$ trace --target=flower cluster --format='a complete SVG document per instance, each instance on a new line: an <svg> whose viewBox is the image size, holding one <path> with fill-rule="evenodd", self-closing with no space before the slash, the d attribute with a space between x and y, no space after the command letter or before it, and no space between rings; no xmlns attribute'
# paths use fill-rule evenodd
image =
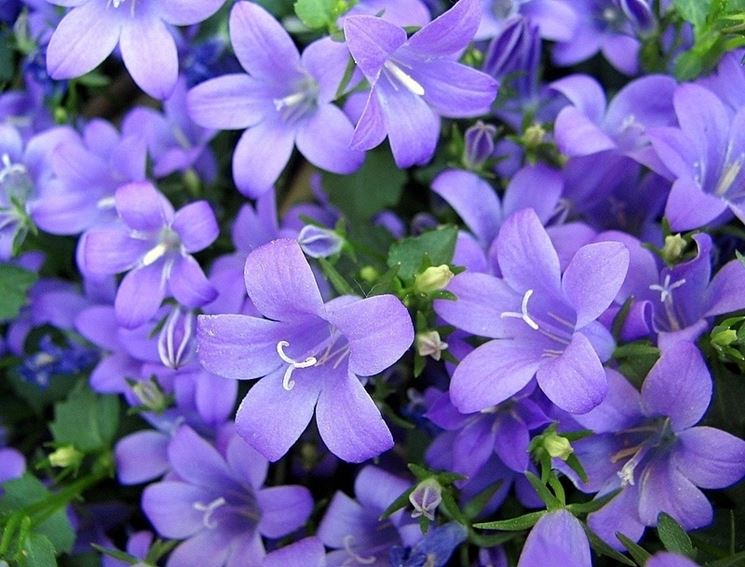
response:
<svg viewBox="0 0 745 567"><path fill-rule="evenodd" d="M745 564L738 527L745 516L745 418L745 245L745 68L740 47L745 19L737 2L622 0L5 0L0 12L0 366L0 566L68 565L211 567L375 565L381 567L608 565L679 567Z"/></svg>

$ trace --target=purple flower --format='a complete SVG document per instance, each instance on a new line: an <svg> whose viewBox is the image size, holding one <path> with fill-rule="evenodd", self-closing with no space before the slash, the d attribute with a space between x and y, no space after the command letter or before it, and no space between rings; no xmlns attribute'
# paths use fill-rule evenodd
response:
<svg viewBox="0 0 745 567"><path fill-rule="evenodd" d="M434 308L443 319L470 333L495 339L484 344L464 358L454 372L450 389L451 402L463 413L472 413L503 402L524 388L535 376L543 392L559 407L572 413L585 413L603 401L607 387L602 361L610 357L614 344L608 330L596 320L611 304L623 283L629 262L629 253L622 244L615 242L594 243L579 248L562 275L556 251L535 212L530 208L515 213L503 224L495 245L502 278L467 272L454 277L448 289L458 297L457 301L437 301Z"/></svg>
<svg viewBox="0 0 745 567"><path fill-rule="evenodd" d="M24 456L19 452L12 448L0 448L0 484L13 479L20 478L26 470L26 462ZM2 494L2 490L0 487L0 494Z"/></svg>
<svg viewBox="0 0 745 567"><path fill-rule="evenodd" d="M592 567L589 541L580 523L568 510L558 510L545 514L532 529L526 541L518 563L518 567L542 567L546 565L563 565L575 567Z"/></svg>
<svg viewBox="0 0 745 567"><path fill-rule="evenodd" d="M355 480L354 489L357 501L340 491L336 492L329 505L318 529L317 535L326 546L335 549L326 557L329 565L362 564L377 567L389 567L389 552L394 545L414 546L421 538L421 532L418 524L414 522L401 510L391 515L388 519L381 521L380 516L393 501L410 487L408 482L374 466L367 466L360 471Z"/></svg>
<svg viewBox="0 0 745 567"><path fill-rule="evenodd" d="M369 16L349 16L344 21L344 31L350 53L371 86L366 105L354 131L352 147L366 150L378 146L387 136L397 165L402 168L428 162L434 153L440 130L440 116L454 118L478 116L487 112L496 95L497 83L487 75L457 62L457 57L472 39L478 25L480 13L478 0L460 0L455 6L408 38L404 29L382 19Z"/></svg>
<svg viewBox="0 0 745 567"><path fill-rule="evenodd" d="M537 24L542 37L555 41L566 41L571 38L577 23L577 16L572 8L561 0L481 0L482 18L475 39L480 40L493 38L505 30L517 16L521 16Z"/></svg>
<svg viewBox="0 0 745 567"><path fill-rule="evenodd" d="M262 563L262 567L327 567L326 556L324 547L320 540L315 537L308 537L267 554Z"/></svg>
<svg viewBox="0 0 745 567"><path fill-rule="evenodd" d="M591 412L574 418L583 426L599 434L575 443L576 453L587 470L590 484L581 488L598 491L600 496L621 487L621 492L600 510L591 514L588 519L590 527L609 544L621 549L615 533L620 532L637 541L647 526L655 526L660 512L668 513L687 530L699 528L712 522L712 507L699 488L711 489L729 486L745 476L745 441L712 427L697 426L712 399L712 380L700 352L692 343L680 341L666 349L645 380L640 393L620 374L608 369L609 392L605 400Z"/></svg>
<svg viewBox="0 0 745 567"><path fill-rule="evenodd" d="M245 268L245 282L249 297L255 306L267 319L241 315L201 315L198 320L198 356L204 367L211 372L232 379L264 378L251 388L243 401L236 417L237 430L255 448L273 462L283 456L306 428L315 411L321 437L332 452L346 461L360 462L391 448L394 441L374 402L357 376L371 376L383 371L397 361L413 342L414 334L410 317L400 301L389 294L362 299L351 296L342 296L324 304L312 271L297 242L292 240L276 240L257 249L248 256Z"/></svg>
<svg viewBox="0 0 745 567"><path fill-rule="evenodd" d="M252 199L271 189L287 163L295 145L310 162L323 169L342 174L351 173L361 165L365 154L349 148L352 135L352 125L344 113L332 103L344 73L349 56L343 44L325 38L308 46L301 57L290 37L273 17L257 4L239 1L232 10L230 20L231 41L239 61L248 74L230 74L208 81L192 89L187 98L189 112L195 122L205 127L223 129L247 129L239 141L233 156L233 175L238 189Z"/></svg>
<svg viewBox="0 0 745 567"><path fill-rule="evenodd" d="M421 0L360 0L347 12L342 17L342 21L338 23L341 27L344 17L354 15L364 14L368 15L379 16L394 24L402 27L411 26L424 26L432 19L426 3Z"/></svg>
<svg viewBox="0 0 745 567"><path fill-rule="evenodd" d="M127 328L134 328L145 323L156 313L168 290L178 302L187 307L198 307L214 299L216 293L191 253L202 250L216 239L219 231L215 217L209 205L204 200L190 204L175 213L169 202L149 182L127 184L117 189L115 196L116 208L122 223L112 228L100 228L89 231L84 238L84 265L93 274L112 274L127 271L116 295L115 308L118 321Z"/></svg>
<svg viewBox="0 0 745 567"><path fill-rule="evenodd" d="M178 58L175 41L168 25L184 26L199 23L217 11L224 0L76 0L48 0L53 4L72 8L61 21L51 38L47 53L47 68L53 79L65 79L77 77L91 71L103 61L118 44L125 65L136 83L146 92L156 98L163 99L169 97L178 79Z"/></svg>
<svg viewBox="0 0 745 567"><path fill-rule="evenodd" d="M648 560L645 566L648 567L698 567L698 564L687 557L676 553L664 552L658 552Z"/></svg>
<svg viewBox="0 0 745 567"><path fill-rule="evenodd" d="M259 564L265 554L261 536L277 538L287 535L302 526L307 520L313 508L313 500L308 490L300 486L283 486L262 488L267 472L267 462L236 436L231 437L224 456L187 426L183 426L175 435L168 448L169 460L176 477L148 486L143 493L142 508L160 535L168 538L185 540L170 554L168 567L214 567Z"/></svg>
<svg viewBox="0 0 745 567"><path fill-rule="evenodd" d="M673 230L679 231L697 228L715 220L728 209L745 223L745 175L743 169L745 155L745 109L741 109L733 116L718 97L705 88L692 84L684 84L677 89L674 96L674 105L680 128L658 128L648 134L662 164L657 171L675 181L666 204L665 215Z"/></svg>

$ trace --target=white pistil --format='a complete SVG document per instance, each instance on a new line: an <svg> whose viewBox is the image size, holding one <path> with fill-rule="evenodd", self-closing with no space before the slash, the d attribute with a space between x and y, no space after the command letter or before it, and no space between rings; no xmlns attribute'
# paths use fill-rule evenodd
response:
<svg viewBox="0 0 745 567"><path fill-rule="evenodd" d="M225 498L220 497L207 504L200 502L195 502L192 507L196 510L204 513L203 520L202 518L203 524L206 528L212 529L217 526L217 522L212 518L212 514L220 507L226 504Z"/></svg>
<svg viewBox="0 0 745 567"><path fill-rule="evenodd" d="M424 87L408 74L404 71L395 63L389 60L384 63L384 68L390 72L404 87L412 93L419 96L423 96L425 93Z"/></svg>
<svg viewBox="0 0 745 567"><path fill-rule="evenodd" d="M274 99L273 103L277 111L281 111L282 109L294 106L300 103L305 99L306 95L302 92L298 92L279 99Z"/></svg>
<svg viewBox="0 0 745 567"><path fill-rule="evenodd" d="M297 368L308 368L317 364L317 359L313 356L306 358L306 361L299 362L290 357L285 354L284 349L289 347L289 342L283 340L278 342L276 346L277 353L280 358L289 365L284 374L282 383L283 387L286 391L290 391L294 388L295 382L292 378L293 371Z"/></svg>
<svg viewBox="0 0 745 567"><path fill-rule="evenodd" d="M3 167L0 170L0 184L9 176L15 174L26 174L26 169L23 165L19 164L15 164L11 162L10 156L5 152L0 158Z"/></svg>
<svg viewBox="0 0 745 567"><path fill-rule="evenodd" d="M671 284L670 281L671 279L670 274L666 274L665 278L662 285L656 284L649 285L649 290L660 292L660 300L663 304L670 298L672 297L672 291L686 283L684 278L676 281Z"/></svg>
<svg viewBox="0 0 745 567"><path fill-rule="evenodd" d="M539 330L539 325L530 316L528 312L528 302L534 291L535 290L529 289L525 293L522 299L521 306L521 312L505 312L501 313L501 318L515 318L522 319L532 330Z"/></svg>
<svg viewBox="0 0 745 567"><path fill-rule="evenodd" d="M367 557L361 556L352 549L352 545L354 545L355 539L353 535L349 534L343 538L343 543L345 551L349 554L351 558L359 564L366 565L373 565L376 561L376 556L372 555ZM346 561L344 564L347 565Z"/></svg>
<svg viewBox="0 0 745 567"><path fill-rule="evenodd" d="M147 266L151 265L164 256L168 249L168 247L165 243L161 242L154 247L146 253L142 259L143 266Z"/></svg>

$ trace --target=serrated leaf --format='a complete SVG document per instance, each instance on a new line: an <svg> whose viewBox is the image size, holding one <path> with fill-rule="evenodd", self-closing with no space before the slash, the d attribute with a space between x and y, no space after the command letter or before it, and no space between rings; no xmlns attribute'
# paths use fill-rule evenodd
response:
<svg viewBox="0 0 745 567"><path fill-rule="evenodd" d="M668 514L661 512L658 517L658 523L657 528L658 536L665 547L669 551L692 557L694 550L690 537L678 522Z"/></svg>
<svg viewBox="0 0 745 567"><path fill-rule="evenodd" d="M508 531L520 531L528 529L535 525L539 521L541 517L547 513L546 509L540 511L532 512L510 519L474 524L472 527L482 529Z"/></svg>
<svg viewBox="0 0 745 567"><path fill-rule="evenodd" d="M616 537L624 546L635 561L640 565L644 565L651 556L651 554L635 542L623 534L618 532L617 531Z"/></svg>
<svg viewBox="0 0 745 567"><path fill-rule="evenodd" d="M334 4L334 0L297 0L294 5L295 12L299 19L311 30L325 28L330 23L330 19L332 15Z"/></svg>
<svg viewBox="0 0 745 567"><path fill-rule="evenodd" d="M55 420L49 425L56 442L63 444L69 444L73 445L82 452L94 452L110 446L114 439L119 421L119 404L117 396L99 396L87 388L80 388L71 392L68 399L55 405Z"/></svg>
<svg viewBox="0 0 745 567"><path fill-rule="evenodd" d="M414 277L424 258L428 257L433 265L449 264L452 260L458 231L456 227L446 226L415 237L406 238L392 245L390 249L387 262L389 267L400 266L398 274L402 279L406 280Z"/></svg>
<svg viewBox="0 0 745 567"><path fill-rule="evenodd" d="M37 274L9 264L0 264L0 320L8 320L16 317L26 301L27 293L30 287L35 283L38 278Z"/></svg>

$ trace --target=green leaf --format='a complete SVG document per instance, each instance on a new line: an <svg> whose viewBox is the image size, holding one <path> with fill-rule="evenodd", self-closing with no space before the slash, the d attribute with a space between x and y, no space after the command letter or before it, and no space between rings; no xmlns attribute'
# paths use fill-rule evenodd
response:
<svg viewBox="0 0 745 567"><path fill-rule="evenodd" d="M593 532L586 524L582 523L581 524L588 538L591 547L598 555L602 555L613 559L620 563L634 567L635 563L614 549Z"/></svg>
<svg viewBox="0 0 745 567"><path fill-rule="evenodd" d="M56 567L55 548L49 539L43 535L38 533L33 533L26 539L18 562L21 567Z"/></svg>
<svg viewBox="0 0 745 567"><path fill-rule="evenodd" d="M352 224L369 220L375 214L388 207L395 206L398 202L407 179L406 172L397 167L389 151L385 150L367 152L365 163L358 171L350 175L324 174L323 179L323 185L329 196L330 201L343 211Z"/></svg>
<svg viewBox="0 0 745 567"><path fill-rule="evenodd" d="M706 23L707 17L711 10L712 0L674 0L674 7L679 15L685 20L691 23L694 27L698 28L702 26Z"/></svg>
<svg viewBox="0 0 745 567"><path fill-rule="evenodd" d="M117 396L99 396L86 387L75 389L66 400L55 405L55 419L50 425L55 441L62 444L71 444L83 452L94 452L111 446L116 433L119 421L119 404Z"/></svg>
<svg viewBox="0 0 745 567"><path fill-rule="evenodd" d="M745 550L729 557L718 560L712 562L706 563L706 567L741 567L745 561Z"/></svg>
<svg viewBox="0 0 745 567"><path fill-rule="evenodd" d="M446 226L415 237L406 238L392 245L389 251L388 262L388 267L400 266L398 276L405 280L413 278L425 258L429 259L432 265L448 264L452 261L457 235L457 228L452 226Z"/></svg>
<svg viewBox="0 0 745 567"><path fill-rule="evenodd" d="M640 565L644 565L652 555L639 545L620 532L616 532L616 537L624 546L635 561Z"/></svg>
<svg viewBox="0 0 745 567"><path fill-rule="evenodd" d="M587 502L570 504L566 507L574 514L588 514L598 510L604 506L618 494L621 489L619 488L600 498L594 499Z"/></svg>
<svg viewBox="0 0 745 567"><path fill-rule="evenodd" d="M682 554L693 558L694 548L690 538L686 532L678 522L668 514L661 512L658 516L658 523L657 528L658 536L665 547L669 551Z"/></svg>
<svg viewBox="0 0 745 567"><path fill-rule="evenodd" d="M351 286L329 261L323 258L319 258L319 263L325 275L336 291L341 295L355 295L355 293Z"/></svg>
<svg viewBox="0 0 745 567"><path fill-rule="evenodd" d="M37 274L9 264L0 264L0 319L11 319L16 317L26 301L27 293L29 289L36 281L38 277Z"/></svg>
<svg viewBox="0 0 745 567"><path fill-rule="evenodd" d="M405 508L409 503L409 497L416 487L417 486L413 486L404 492L392 502L381 515L379 518L380 521L387 519L391 515L400 509Z"/></svg>
<svg viewBox="0 0 745 567"><path fill-rule="evenodd" d="M35 477L27 472L23 477L6 482L2 485L4 493L0 498L0 516L9 515L23 510L52 496L49 490ZM63 507L52 514L38 525L33 528L33 533L44 535L52 544L58 552L69 552L72 548L76 536Z"/></svg>
<svg viewBox="0 0 745 567"><path fill-rule="evenodd" d="M482 529L508 531L520 531L528 529L535 525L539 521L541 517L547 513L546 509L540 511L532 512L513 518L506 520L501 520L474 524L473 527Z"/></svg>
<svg viewBox="0 0 745 567"><path fill-rule="evenodd" d="M334 6L334 0L297 0L294 5L295 12L299 19L310 29L319 29L327 27L331 19Z"/></svg>

